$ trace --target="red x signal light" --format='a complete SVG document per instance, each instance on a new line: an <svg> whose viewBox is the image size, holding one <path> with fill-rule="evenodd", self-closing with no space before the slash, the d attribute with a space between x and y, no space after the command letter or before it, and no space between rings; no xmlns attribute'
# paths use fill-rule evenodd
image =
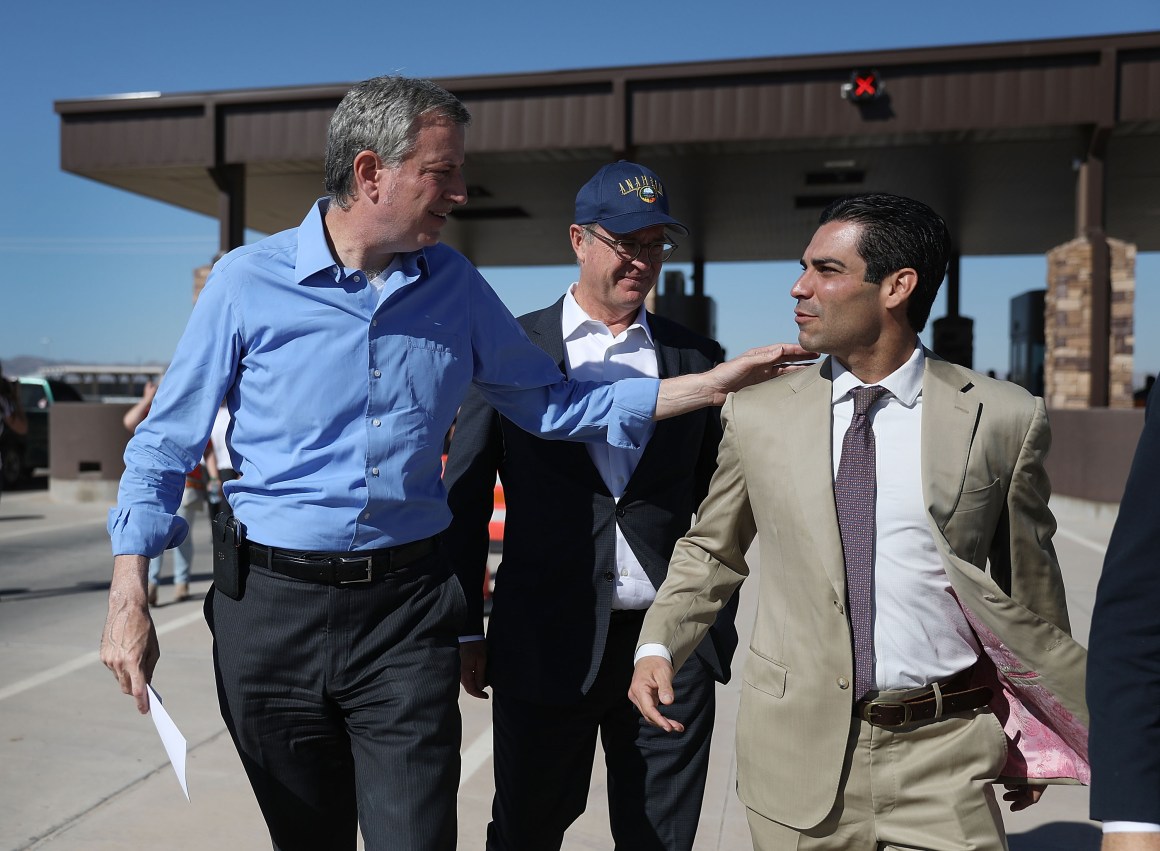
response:
<svg viewBox="0 0 1160 851"><path fill-rule="evenodd" d="M880 98L884 90L884 86L876 70L855 70L851 75L850 81L842 86L842 97L856 103L870 101Z"/></svg>

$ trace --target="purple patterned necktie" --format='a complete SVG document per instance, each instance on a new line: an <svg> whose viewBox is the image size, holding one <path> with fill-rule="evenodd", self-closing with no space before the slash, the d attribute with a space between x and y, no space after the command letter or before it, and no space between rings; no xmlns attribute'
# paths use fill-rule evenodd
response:
<svg viewBox="0 0 1160 851"><path fill-rule="evenodd" d="M871 604L875 534L875 500L876 496L875 441L867 413L876 401L887 392L886 388L877 385L853 389L854 415L844 438L838 472L834 482L834 491L846 571L848 609L854 642L855 700L861 699L874 685L872 608Z"/></svg>

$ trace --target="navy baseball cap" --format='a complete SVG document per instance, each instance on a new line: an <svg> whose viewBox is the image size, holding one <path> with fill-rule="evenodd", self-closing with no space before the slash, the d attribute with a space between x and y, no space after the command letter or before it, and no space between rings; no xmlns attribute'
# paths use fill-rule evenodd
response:
<svg viewBox="0 0 1160 851"><path fill-rule="evenodd" d="M641 165L623 160L602 167L581 189L576 196L574 222L581 225L594 223L615 234L625 234L656 225L664 225L686 235L689 229L669 215L669 204L665 187L655 173Z"/></svg>

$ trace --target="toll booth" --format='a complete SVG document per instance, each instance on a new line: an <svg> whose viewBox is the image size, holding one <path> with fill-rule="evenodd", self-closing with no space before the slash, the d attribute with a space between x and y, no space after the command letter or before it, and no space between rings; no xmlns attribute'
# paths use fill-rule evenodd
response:
<svg viewBox="0 0 1160 851"><path fill-rule="evenodd" d="M1012 299L1010 303L1010 351L1008 380L1020 385L1036 396L1044 396L1045 324L1045 289L1028 291Z"/></svg>
<svg viewBox="0 0 1160 851"><path fill-rule="evenodd" d="M712 298L703 294L696 286L691 294L687 292L685 275L681 270L664 272L662 285L654 291L654 312L676 322L704 336L712 338L716 338L716 304Z"/></svg>

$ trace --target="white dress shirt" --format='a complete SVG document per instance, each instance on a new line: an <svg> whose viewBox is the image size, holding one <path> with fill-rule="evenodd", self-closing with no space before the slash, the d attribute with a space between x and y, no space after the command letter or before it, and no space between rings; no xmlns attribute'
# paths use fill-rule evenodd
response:
<svg viewBox="0 0 1160 851"><path fill-rule="evenodd" d="M878 689L914 688L955 674L973 665L981 649L953 593L929 526L921 475L922 389L925 355L918 344L907 362L876 384L889 390L869 411L876 448L875 463L877 486L873 597L875 682ZM832 360L832 466L836 477L844 437L853 416L853 389L865 385L836 360Z"/></svg>
<svg viewBox="0 0 1160 851"><path fill-rule="evenodd" d="M925 356L920 344L907 362L877 384L889 390L869 411L875 439L876 499L876 532L872 606L874 623L875 682L877 689L915 688L954 675L975 663L981 649L954 597L929 527L921 478L922 384ZM836 478L844 436L853 416L852 390L864 384L833 358L832 415L832 469ZM636 660L648 655L671 656L662 644L646 644L637 649Z"/></svg>
<svg viewBox="0 0 1160 851"><path fill-rule="evenodd" d="M610 382L629 377L659 377L658 363L645 309L640 309L634 322L615 337L604 323L593 319L580 307L573 294L576 284L572 284L565 296L561 317L566 369L570 378L582 381ZM618 525L615 529L617 582L613 590L612 609L645 609L655 600L656 591ZM607 444L585 443L587 451L614 500L619 501L644 451L644 445L637 449L614 447Z"/></svg>

